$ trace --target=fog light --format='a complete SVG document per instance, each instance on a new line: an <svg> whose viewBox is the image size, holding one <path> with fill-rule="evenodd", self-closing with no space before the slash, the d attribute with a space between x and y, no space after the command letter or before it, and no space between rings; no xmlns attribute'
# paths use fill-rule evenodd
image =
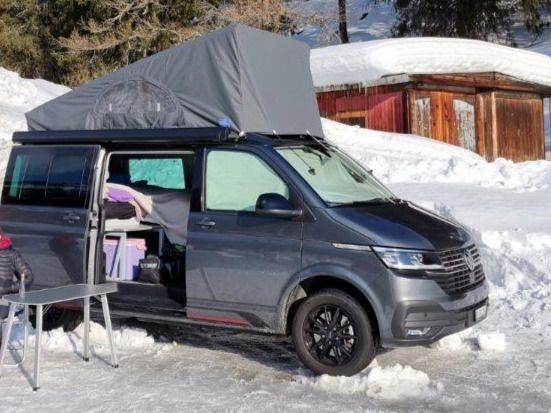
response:
<svg viewBox="0 0 551 413"><path fill-rule="evenodd" d="M430 330L430 329L428 326L427 328L419 329L407 329L406 332L407 336L423 336L427 334Z"/></svg>

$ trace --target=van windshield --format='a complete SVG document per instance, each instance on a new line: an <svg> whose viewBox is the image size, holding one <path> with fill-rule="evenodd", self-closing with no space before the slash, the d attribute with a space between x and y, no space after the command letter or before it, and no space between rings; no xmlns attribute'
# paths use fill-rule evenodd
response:
<svg viewBox="0 0 551 413"><path fill-rule="evenodd" d="M391 202L395 199L392 193L365 170L355 162L338 150L329 147L300 145L300 146L275 148L307 182L320 197L331 207L349 205L371 204Z"/></svg>

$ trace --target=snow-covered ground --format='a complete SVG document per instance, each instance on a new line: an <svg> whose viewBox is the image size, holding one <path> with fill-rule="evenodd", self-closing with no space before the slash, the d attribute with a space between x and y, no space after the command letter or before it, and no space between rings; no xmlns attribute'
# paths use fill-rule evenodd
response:
<svg viewBox="0 0 551 413"><path fill-rule="evenodd" d="M551 215L548 210L551 199L551 162L541 161L516 164L502 159L489 163L474 154L459 148L415 136L389 134L351 127L324 120L323 125L328 138L371 170L397 194L463 223L474 233L480 247L491 289L491 309L488 319L471 330L447 338L429 348L399 349L380 354L369 369L353 377L315 377L299 363L288 340L239 332L192 327L116 322L116 341L120 356L120 369L113 369L108 365L109 355L104 328L95 323L92 330L93 358L88 364L80 360L82 328L68 334L59 330L46 334L44 342L42 388L34 393L29 385L32 358L21 368L6 368L0 380L1 408L11 412L104 411L240 411L346 411L409 412L446 411L491 412L498 411L549 412L551 404ZM23 112L64 90L46 82L21 80L17 75L0 70L0 125L6 138L12 130L24 128ZM0 166L4 163L9 144L2 144Z"/></svg>

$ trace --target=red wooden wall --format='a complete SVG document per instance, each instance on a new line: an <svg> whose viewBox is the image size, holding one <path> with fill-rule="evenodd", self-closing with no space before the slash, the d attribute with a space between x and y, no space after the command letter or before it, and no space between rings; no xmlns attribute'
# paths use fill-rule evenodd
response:
<svg viewBox="0 0 551 413"><path fill-rule="evenodd" d="M320 92L317 96L321 116L346 123L358 125L377 130L400 133L405 132L404 101L404 92L400 91L386 92L374 94L368 94L363 91L357 90L347 90L349 91L327 92Z"/></svg>

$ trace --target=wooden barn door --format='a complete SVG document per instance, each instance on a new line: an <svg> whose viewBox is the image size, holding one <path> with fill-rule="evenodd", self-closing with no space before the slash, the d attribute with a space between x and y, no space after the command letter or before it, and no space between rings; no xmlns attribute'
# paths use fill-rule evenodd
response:
<svg viewBox="0 0 551 413"><path fill-rule="evenodd" d="M495 93L496 142L497 156L517 161L545 159L543 112L543 99L537 95L505 93Z"/></svg>
<svg viewBox="0 0 551 413"><path fill-rule="evenodd" d="M475 123L475 114L474 97L453 97L453 108L456 134L458 145L466 149L476 152L477 150Z"/></svg>
<svg viewBox="0 0 551 413"><path fill-rule="evenodd" d="M410 127L411 133L431 138L468 149L476 152L477 148L475 112L475 99L473 95L462 93L432 90L411 90L409 94L410 118Z"/></svg>
<svg viewBox="0 0 551 413"><path fill-rule="evenodd" d="M431 95L416 94L413 97L411 104L412 115L411 118L411 133L422 136L433 138L432 129L432 124Z"/></svg>

